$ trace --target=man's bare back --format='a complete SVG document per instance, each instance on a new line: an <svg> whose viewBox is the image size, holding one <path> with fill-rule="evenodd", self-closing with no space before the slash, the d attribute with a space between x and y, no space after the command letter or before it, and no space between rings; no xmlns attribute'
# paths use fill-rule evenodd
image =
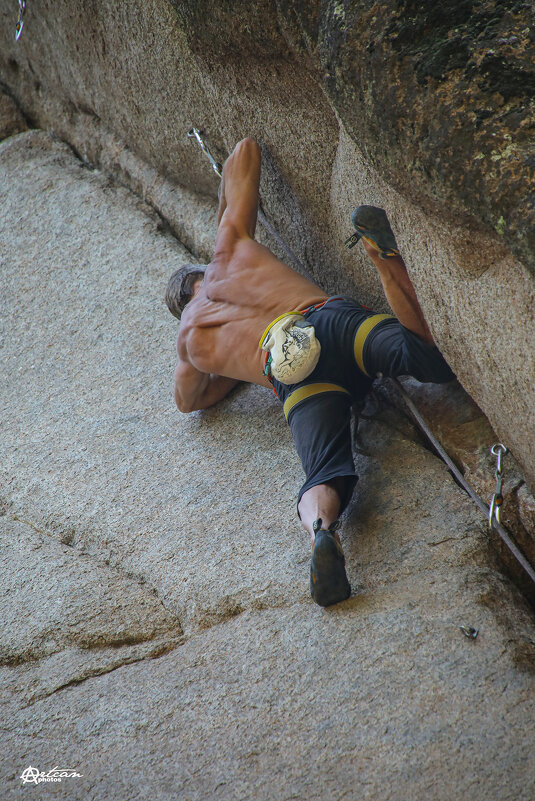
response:
<svg viewBox="0 0 535 801"><path fill-rule="evenodd" d="M184 311L178 342L178 351L185 350L191 363L200 371L270 387L268 380L262 375L264 354L259 347L259 338L272 320L289 310L300 310L326 299L326 293L310 281L294 271L273 255L267 248L250 238L233 239L233 232L224 232L217 238L215 258L207 268L204 280Z"/></svg>

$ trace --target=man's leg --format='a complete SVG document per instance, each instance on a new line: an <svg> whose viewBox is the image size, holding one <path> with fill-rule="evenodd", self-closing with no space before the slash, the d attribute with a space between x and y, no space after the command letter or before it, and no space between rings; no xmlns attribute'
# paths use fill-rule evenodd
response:
<svg viewBox="0 0 535 801"><path fill-rule="evenodd" d="M303 524L311 536L313 549L310 570L310 588L313 599L321 606L330 606L346 599L350 596L351 590L345 569L345 559L339 537L333 525L333 531L329 528L337 521L345 486L345 479L341 477L312 487L302 494L298 509Z"/></svg>
<svg viewBox="0 0 535 801"><path fill-rule="evenodd" d="M338 519L341 500L344 490L345 479L339 478L312 487L303 494L298 506L299 514L303 525L310 535L313 546L315 541L315 533L313 529L313 524L317 519L322 519L322 528L326 529ZM339 542L338 533L334 535Z"/></svg>
<svg viewBox="0 0 535 801"><path fill-rule="evenodd" d="M360 237L363 245L378 271L386 297L395 315L401 324L428 344L434 345L433 337L426 322L403 260L400 255L396 241L385 211L377 206L361 205L354 210L351 216L352 223L357 232L345 242L351 248L355 243L355 236Z"/></svg>
<svg viewBox="0 0 535 801"><path fill-rule="evenodd" d="M384 320L375 325L364 342L359 343L359 352L362 358L358 365L370 376L381 374L387 376L411 375L421 382L445 383L453 380L455 376L435 344L431 333L425 320L403 260L399 254L384 258L372 244L363 238L363 245L377 269L382 282L386 297L397 319L394 326L393 318Z"/></svg>
<svg viewBox="0 0 535 801"><path fill-rule="evenodd" d="M363 238L362 243L375 266L379 274L385 294L394 314L401 324L421 338L425 342L434 345L433 337L426 322L404 262L401 256L393 256L382 258L376 248Z"/></svg>
<svg viewBox="0 0 535 801"><path fill-rule="evenodd" d="M298 512L304 526L309 533L313 547L310 574L310 588L313 599L321 606L328 606L346 599L350 594L350 587L345 570L345 559L338 536L333 525L347 504L356 481L351 444L350 417L351 397L348 391L340 387L334 390L322 390L315 394L313 384L308 386L313 394L307 399L298 401L288 414L288 421L296 447L306 474L306 480L300 491L298 501ZM326 386L320 383L317 387Z"/></svg>

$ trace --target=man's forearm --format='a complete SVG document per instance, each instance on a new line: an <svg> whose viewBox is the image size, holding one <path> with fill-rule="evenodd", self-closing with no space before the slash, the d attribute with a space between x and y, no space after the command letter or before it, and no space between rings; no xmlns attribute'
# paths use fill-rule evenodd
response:
<svg viewBox="0 0 535 801"><path fill-rule="evenodd" d="M218 212L217 225L219 226L220 222L225 210L227 205L225 196L224 175L224 170L220 183L218 196L219 198L219 205Z"/></svg>
<svg viewBox="0 0 535 801"><path fill-rule="evenodd" d="M238 380L215 375L208 376L209 379L202 393L198 394L194 402L194 407L190 411L208 408L216 403L226 397L231 390L240 383Z"/></svg>
<svg viewBox="0 0 535 801"><path fill-rule="evenodd" d="M239 236L254 237L258 210L261 161L261 151L257 142L250 138L245 138L238 143L224 164L219 194L218 228L224 216L237 231Z"/></svg>
<svg viewBox="0 0 535 801"><path fill-rule="evenodd" d="M191 365L180 362L175 372L175 384L174 391L175 401L179 411L186 413L210 407L226 396L239 382L237 380L215 375L202 373Z"/></svg>

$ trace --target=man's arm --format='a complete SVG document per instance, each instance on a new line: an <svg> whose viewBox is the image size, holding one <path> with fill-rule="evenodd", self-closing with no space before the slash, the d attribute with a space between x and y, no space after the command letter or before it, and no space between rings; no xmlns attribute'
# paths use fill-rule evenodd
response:
<svg viewBox="0 0 535 801"><path fill-rule="evenodd" d="M223 398L240 382L234 379L200 372L190 362L182 360L179 356L174 376L174 396L177 407L181 412L186 413L210 407Z"/></svg>
<svg viewBox="0 0 535 801"><path fill-rule="evenodd" d="M261 153L259 145L252 138L246 138L239 142L231 155L225 163L219 195L218 230L218 239L231 228L237 238L247 236L253 239L255 230L258 206L261 159Z"/></svg>

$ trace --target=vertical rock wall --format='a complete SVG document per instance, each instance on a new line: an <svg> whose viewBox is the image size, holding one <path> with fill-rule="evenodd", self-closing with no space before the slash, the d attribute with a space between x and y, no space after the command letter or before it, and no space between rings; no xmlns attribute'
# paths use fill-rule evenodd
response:
<svg viewBox="0 0 535 801"><path fill-rule="evenodd" d="M228 6L206 2L90 3L75 9L68 0L28 3L24 32L18 44L13 39L16 9L10 0L0 0L0 81L32 124L54 130L90 162L101 164L151 202L180 234L186 230L181 202L187 192L215 199L217 183L200 152L184 134L193 125L204 128L216 155L222 160L242 135L255 136L263 145L262 198L269 217L323 287L353 294L381 310L385 306L376 276L358 252L344 250L351 209L360 202L386 207L435 338L461 381L518 460L532 489L535 485L535 335L533 253L533 188L530 146L533 118L532 22L526 3L466 3L434 7L417 3L287 4L270 0ZM188 242L201 258L209 257L210 239L188 233Z"/></svg>

